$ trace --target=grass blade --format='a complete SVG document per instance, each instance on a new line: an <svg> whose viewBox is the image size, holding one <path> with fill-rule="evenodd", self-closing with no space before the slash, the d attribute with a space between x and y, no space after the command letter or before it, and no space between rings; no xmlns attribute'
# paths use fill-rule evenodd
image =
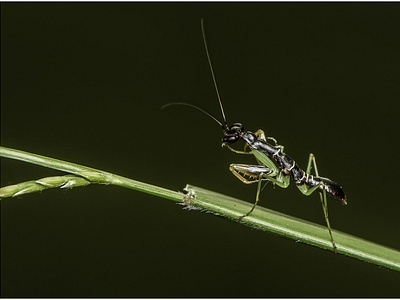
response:
<svg viewBox="0 0 400 300"><path fill-rule="evenodd" d="M251 215L239 221L238 217L249 210L252 204L224 195L190 185L186 186L184 194L156 186L95 169L55 159L18 150L0 147L0 156L18 160L74 174L72 175L49 177L34 181L30 181L6 187L0 188L0 198L11 197L50 188L57 188L83 186L90 184L111 184L143 192L178 202L182 202L189 208L202 209L254 228L283 236L298 241L325 249L333 251L328 231L326 227L292 217L258 206ZM338 231L332 230L337 247L338 253L394 270L400 271L400 252Z"/></svg>
<svg viewBox="0 0 400 300"><path fill-rule="evenodd" d="M242 224L265 231L280 235L294 240L332 251L333 251L328 231L326 227L267 209L262 207L257 207L252 214L247 217L240 220ZM337 253L342 254L391 269L400 271L400 252L396 250L380 245L362 239L336 230L332 230L337 248ZM189 196L186 197L186 203L231 219L237 222L239 217L249 210L252 204L239 200L235 198L220 194L197 187L189 185L185 188Z"/></svg>

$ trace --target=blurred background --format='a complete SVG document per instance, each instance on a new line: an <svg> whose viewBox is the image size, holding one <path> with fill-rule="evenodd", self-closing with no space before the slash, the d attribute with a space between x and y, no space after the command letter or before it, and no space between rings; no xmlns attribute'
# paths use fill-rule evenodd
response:
<svg viewBox="0 0 400 300"><path fill-rule="evenodd" d="M228 171L229 163L253 163L253 158L235 154L221 147L222 129L205 115L187 107L159 108L168 102L187 102L203 108L220 118L220 113L202 41L199 19L204 18L209 47L228 122L242 122L251 132L261 128L285 147L285 151L305 169L310 151L316 155L320 174L339 183L348 195L348 207L330 201L330 220L333 228L399 250L399 174L400 26L400 4L306 3L1 3L1 145L88 166L174 190L181 190L188 183L252 202L255 198L256 186L243 184ZM186 210L170 201L127 189L94 185L70 190L51 190L1 201L2 297L368 297L399 296L399 273L242 226L210 214ZM289 215L325 225L318 195L304 197L293 184L286 189L268 187L262 192L260 205ZM1 186L64 173L16 161L1 158Z"/></svg>

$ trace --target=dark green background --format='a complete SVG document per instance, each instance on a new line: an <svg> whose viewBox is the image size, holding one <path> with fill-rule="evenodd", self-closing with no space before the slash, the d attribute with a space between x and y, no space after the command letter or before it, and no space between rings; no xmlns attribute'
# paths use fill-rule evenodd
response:
<svg viewBox="0 0 400 300"><path fill-rule="evenodd" d="M2 3L1 8L1 84L1 145L89 166L178 191L189 183L253 202L256 187L243 185L228 170L229 163L252 162L251 157L240 156L220 147L221 129L209 119L191 108L177 107L159 110L164 103L183 101L202 107L220 117L201 37L200 18L204 17L209 46L229 122L240 121L250 130L263 129L285 146L285 151L305 168L310 151L316 155L320 173L343 186L349 198L347 208L330 201L330 215L333 228L400 250L399 227L399 194L400 4L296 3L124 3L112 4L56 3L36 4ZM400 296L399 273L241 226L209 214L186 210L170 201L118 187L91 186L70 190L52 190L1 201L2 267L2 297L144 296L282 297ZM297 217L324 224L318 196L305 197L292 184L287 190L267 187L262 194L261 205ZM1 186L62 173L20 162L2 159Z"/></svg>

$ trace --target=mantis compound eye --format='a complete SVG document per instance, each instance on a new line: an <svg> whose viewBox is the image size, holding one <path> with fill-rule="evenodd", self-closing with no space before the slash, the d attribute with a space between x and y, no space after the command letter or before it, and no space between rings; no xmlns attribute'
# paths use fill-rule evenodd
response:
<svg viewBox="0 0 400 300"><path fill-rule="evenodd" d="M229 127L224 133L223 142L225 144L231 144L235 142L241 138L241 135L243 131L244 127L241 123L235 123Z"/></svg>
<svg viewBox="0 0 400 300"><path fill-rule="evenodd" d="M228 131L229 133L238 132L242 132L244 130L244 126L240 123L235 123L229 127Z"/></svg>
<svg viewBox="0 0 400 300"><path fill-rule="evenodd" d="M231 144L235 142L240 138L238 134L226 134L223 138L223 143L226 144Z"/></svg>

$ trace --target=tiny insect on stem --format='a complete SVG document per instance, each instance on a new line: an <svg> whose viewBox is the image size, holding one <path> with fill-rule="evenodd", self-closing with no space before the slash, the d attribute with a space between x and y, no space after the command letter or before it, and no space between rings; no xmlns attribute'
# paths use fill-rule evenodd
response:
<svg viewBox="0 0 400 300"><path fill-rule="evenodd" d="M302 170L291 157L284 153L284 147L278 144L277 140L272 137L266 137L265 133L260 129L254 133L250 131L245 131L244 126L240 123L234 123L228 126L217 83L208 48L204 27L204 22L201 18L201 30L207 58L219 104L222 117L222 122L204 110L196 106L185 103L171 103L163 106L163 108L172 105L184 105L197 109L211 118L222 127L223 133L222 146L226 146L230 150L238 154L250 154L254 156L259 165L231 164L229 168L233 175L246 184L257 183L256 199L254 204L248 212L239 217L240 220L250 215L256 207L260 199L261 187L261 182L270 182L282 188L287 188L292 180L303 195L308 196L318 190L322 206L333 249L336 253L337 248L332 233L328 213L327 196L345 205L348 203L342 187L333 181L327 178L319 176L318 170L315 157L312 153L310 154L306 171ZM231 145L241 140L245 143L245 151L243 151L235 150ZM313 167L315 175L310 175ZM271 140L273 144L267 142Z"/></svg>

